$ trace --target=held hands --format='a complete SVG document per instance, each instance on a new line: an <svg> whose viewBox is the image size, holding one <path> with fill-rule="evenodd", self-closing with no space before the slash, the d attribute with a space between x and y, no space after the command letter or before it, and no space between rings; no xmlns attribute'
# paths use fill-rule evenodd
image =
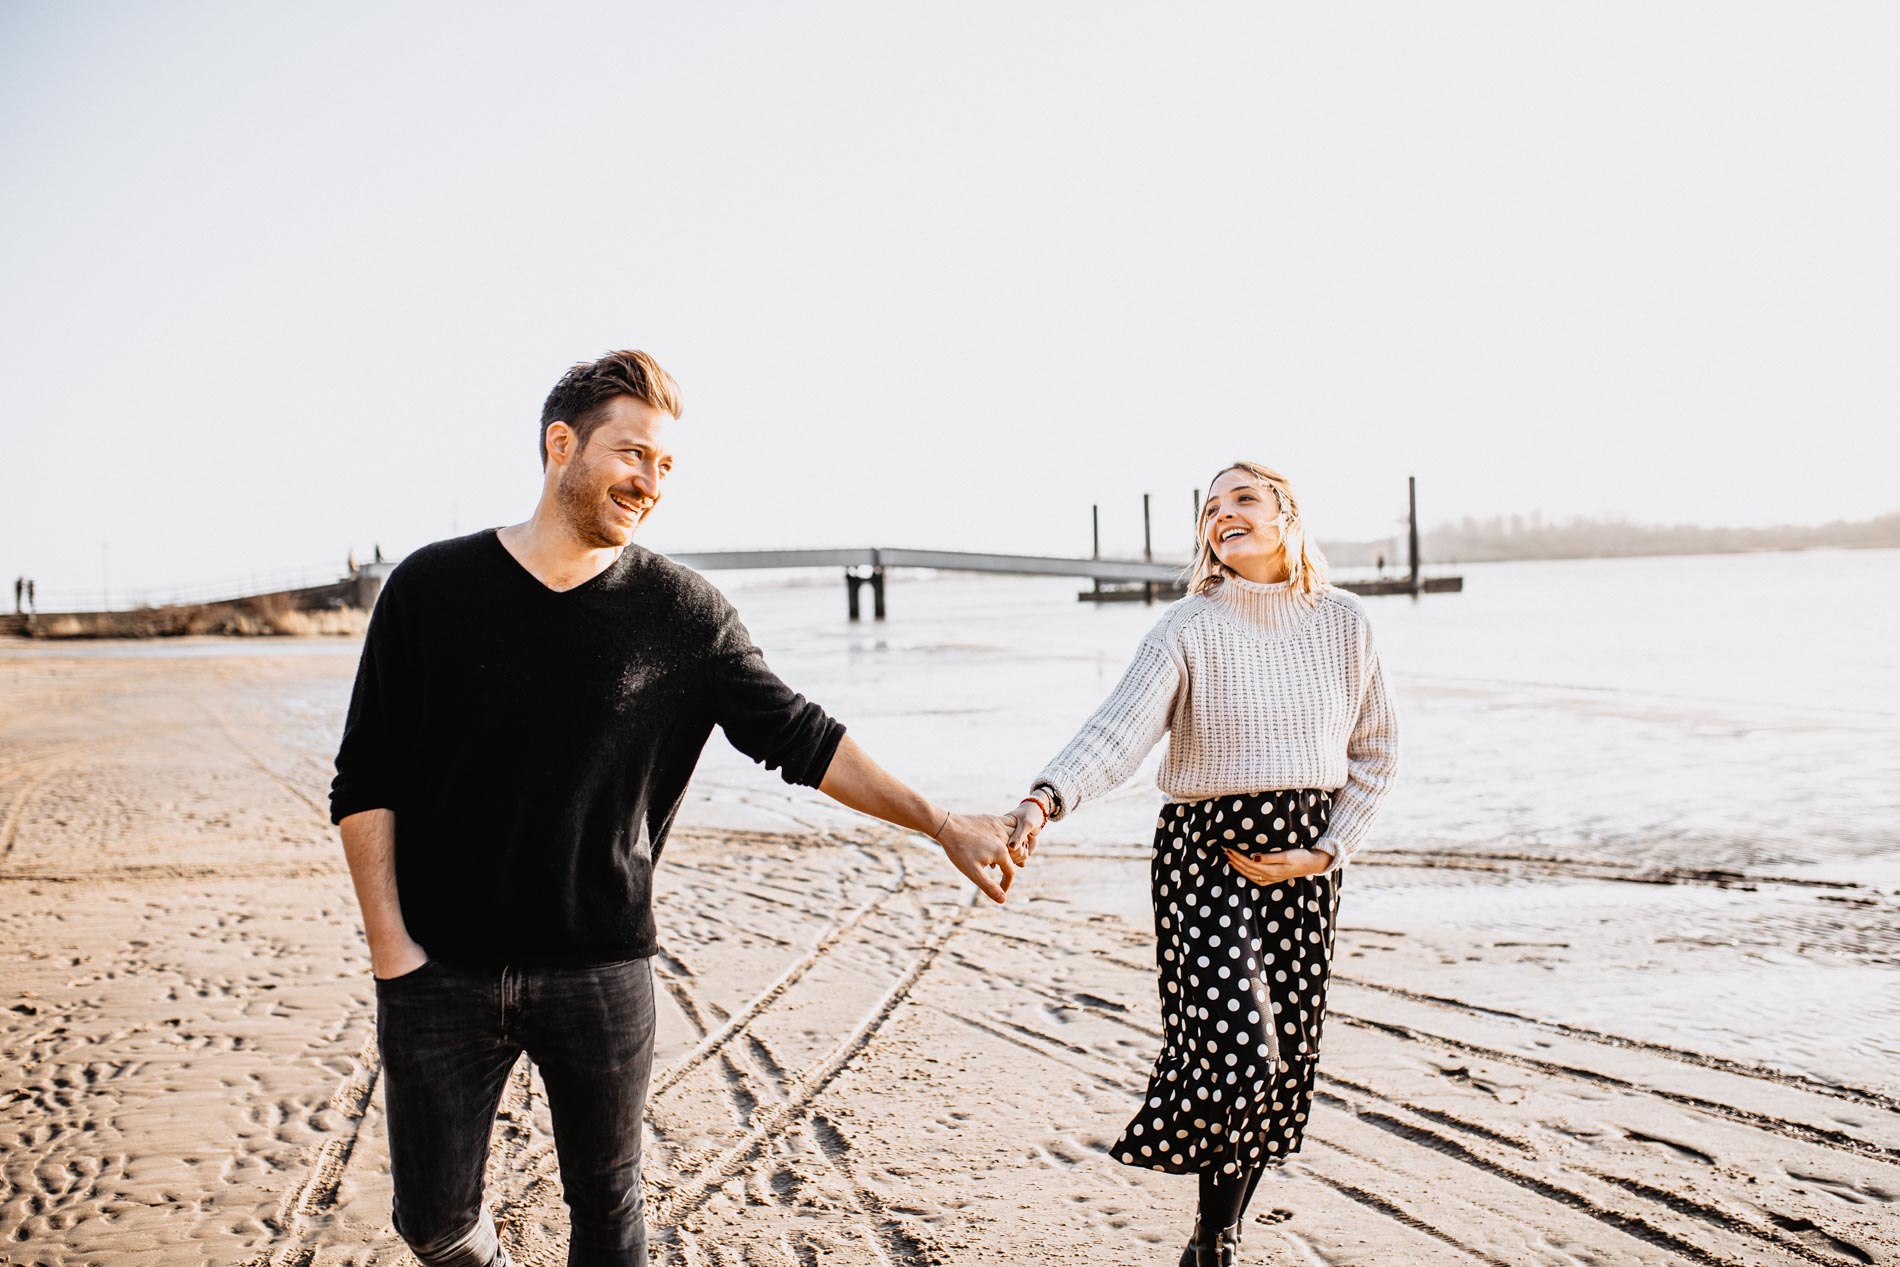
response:
<svg viewBox="0 0 1900 1267"><path fill-rule="evenodd" d="M1009 846L1015 824L1015 815L962 815L950 813L935 837L951 863L987 896L999 904L1005 902L1007 891L1015 878L1016 868ZM1000 881L985 874L990 868L1000 871Z"/></svg>
<svg viewBox="0 0 1900 1267"><path fill-rule="evenodd" d="M1230 866L1255 885L1263 887L1301 876L1318 874L1331 864L1331 855L1323 851L1308 849L1295 849L1260 855L1258 858L1228 847L1224 851Z"/></svg>
<svg viewBox="0 0 1900 1267"><path fill-rule="evenodd" d="M1020 866L1026 865L1034 850L1037 835L1047 820L1039 801L1027 799L1005 815L959 815L951 812L936 837L952 864L992 900L1002 904ZM990 868L1000 871L1000 881L985 874Z"/></svg>

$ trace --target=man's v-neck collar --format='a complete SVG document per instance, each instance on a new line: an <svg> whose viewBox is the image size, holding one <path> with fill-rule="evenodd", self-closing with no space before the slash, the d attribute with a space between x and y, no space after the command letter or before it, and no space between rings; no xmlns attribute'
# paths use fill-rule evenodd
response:
<svg viewBox="0 0 1900 1267"><path fill-rule="evenodd" d="M489 529L487 534L494 547L516 573L527 583L543 594L556 599L578 594L600 584L605 577L628 564L630 556L642 548L630 542L615 559L599 572L574 586L566 589L555 589L544 582L525 565L500 538L501 527Z"/></svg>

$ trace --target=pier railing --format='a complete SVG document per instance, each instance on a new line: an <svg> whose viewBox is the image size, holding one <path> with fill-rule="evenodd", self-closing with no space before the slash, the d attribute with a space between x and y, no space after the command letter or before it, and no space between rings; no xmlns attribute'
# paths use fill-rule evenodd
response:
<svg viewBox="0 0 1900 1267"><path fill-rule="evenodd" d="M902 567L1030 576L1063 576L1110 581L1168 581L1178 578L1185 564L1107 559L1091 559L953 551L866 547L862 548L798 550L752 550L673 553L667 557L697 571L815 567L876 568Z"/></svg>
<svg viewBox="0 0 1900 1267"><path fill-rule="evenodd" d="M886 618L885 569L898 567L1026 576L1061 576L1091 579L1100 584L1138 583L1151 592L1154 586L1171 584L1179 579L1184 565L1133 560L1091 559L900 548L869 547L859 548L804 550L752 550L676 553L667 557L697 571L837 567L844 569L849 619L861 619L861 587L871 587L874 619Z"/></svg>

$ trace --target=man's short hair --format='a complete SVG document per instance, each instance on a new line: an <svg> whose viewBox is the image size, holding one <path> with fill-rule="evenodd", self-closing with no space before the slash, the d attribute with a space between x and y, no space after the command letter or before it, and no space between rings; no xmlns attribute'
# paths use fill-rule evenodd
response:
<svg viewBox="0 0 1900 1267"><path fill-rule="evenodd" d="M594 361L576 364L559 380L545 401L540 422L540 455L543 468L547 465L546 433L551 422L564 421L574 430L579 446L584 448L593 431L602 423L612 398L628 395L678 419L683 408L678 383L647 353L636 350L614 351Z"/></svg>

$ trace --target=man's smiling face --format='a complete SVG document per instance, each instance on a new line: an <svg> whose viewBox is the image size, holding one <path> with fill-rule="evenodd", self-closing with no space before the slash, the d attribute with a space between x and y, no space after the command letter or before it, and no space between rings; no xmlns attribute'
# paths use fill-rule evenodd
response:
<svg viewBox="0 0 1900 1267"><path fill-rule="evenodd" d="M672 468L674 458L663 442L668 413L633 397L621 394L608 401L603 418L578 451L566 460L556 484L561 515L578 540L590 548L623 548L662 496L662 485Z"/></svg>

